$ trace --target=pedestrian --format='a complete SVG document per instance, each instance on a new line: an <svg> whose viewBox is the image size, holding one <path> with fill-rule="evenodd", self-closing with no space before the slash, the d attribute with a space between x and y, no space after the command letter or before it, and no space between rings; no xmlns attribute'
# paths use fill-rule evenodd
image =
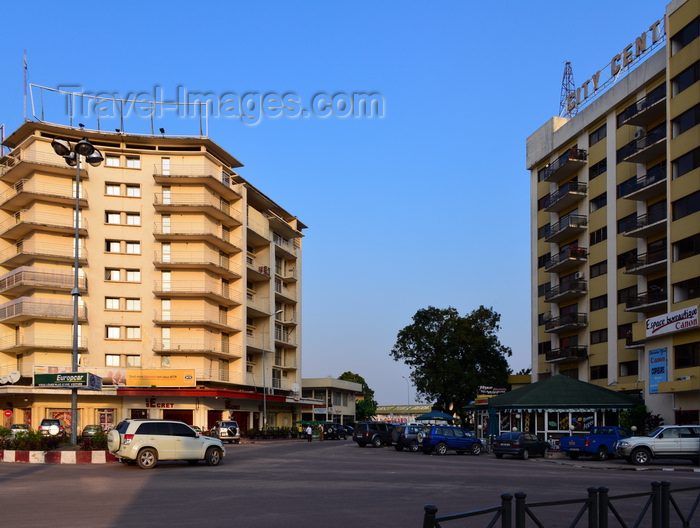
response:
<svg viewBox="0 0 700 528"><path fill-rule="evenodd" d="M311 426L312 425L307 425L305 432L306 432L307 440L309 442L313 441L312 440L313 430Z"/></svg>
<svg viewBox="0 0 700 528"><path fill-rule="evenodd" d="M319 439L320 441L324 441L324 428L323 424L320 424L319 427Z"/></svg>

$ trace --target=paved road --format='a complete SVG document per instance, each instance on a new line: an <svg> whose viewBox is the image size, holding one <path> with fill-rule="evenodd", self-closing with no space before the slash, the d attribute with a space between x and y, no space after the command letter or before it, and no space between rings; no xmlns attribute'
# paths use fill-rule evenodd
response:
<svg viewBox="0 0 700 528"><path fill-rule="evenodd" d="M440 515L499 505L501 493L526 492L529 502L584 498L588 486L608 486L611 495L650 491L651 481L669 480L672 489L700 485L700 474L687 462L653 465L652 470L636 471L621 460L603 464L592 461L556 461L537 458L526 461L482 455L478 457L467 455L427 456L420 453L397 452L392 448L360 448L350 441L308 442L304 441L229 445L224 463L217 467L167 462L147 471L118 464L66 466L0 463L0 520L3 526L80 527L186 526L331 528L388 526L405 527L421 526L424 504L437 504ZM556 515L571 515L571 506ZM630 505L631 514L639 511L639 505ZM670 467L686 471L659 471ZM562 526L560 522L546 526Z"/></svg>

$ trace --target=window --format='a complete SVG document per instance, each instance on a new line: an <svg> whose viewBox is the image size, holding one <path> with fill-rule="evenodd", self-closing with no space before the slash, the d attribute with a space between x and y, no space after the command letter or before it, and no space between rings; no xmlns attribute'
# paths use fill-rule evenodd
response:
<svg viewBox="0 0 700 528"><path fill-rule="evenodd" d="M674 302L677 303L700 297L700 276L673 284Z"/></svg>
<svg viewBox="0 0 700 528"><path fill-rule="evenodd" d="M127 282L139 282L141 281L141 277L140 270L126 270L126 278Z"/></svg>
<svg viewBox="0 0 700 528"><path fill-rule="evenodd" d="M617 330L617 339L626 339L632 335L632 323L626 323L624 324L618 325Z"/></svg>
<svg viewBox="0 0 700 528"><path fill-rule="evenodd" d="M110 167L119 167L120 165L120 157L117 155L113 155L107 154L105 157L105 166Z"/></svg>
<svg viewBox="0 0 700 528"><path fill-rule="evenodd" d="M592 246L603 241L607 239L607 226L605 226L595 231L590 234L590 246Z"/></svg>
<svg viewBox="0 0 700 528"><path fill-rule="evenodd" d="M137 326L128 326L130 327L126 327L126 338L135 340L137 339L141 339L141 328Z"/></svg>
<svg viewBox="0 0 700 528"><path fill-rule="evenodd" d="M629 287L618 290L617 295L617 304L624 304L629 300L637 297L637 286L635 285L630 287Z"/></svg>
<svg viewBox="0 0 700 528"><path fill-rule="evenodd" d="M591 366L590 370L590 374L591 380L602 379L607 378L608 374L608 365L599 365L597 366Z"/></svg>
<svg viewBox="0 0 700 528"><path fill-rule="evenodd" d="M594 164L589 167L589 181L606 172L607 170L607 158L603 158L602 160Z"/></svg>
<svg viewBox="0 0 700 528"><path fill-rule="evenodd" d="M695 62L695 63L683 71L671 80L673 96L677 96L680 93L700 80L700 62Z"/></svg>
<svg viewBox="0 0 700 528"><path fill-rule="evenodd" d="M131 197L140 197L141 195L141 190L139 185L126 185L126 196Z"/></svg>
<svg viewBox="0 0 700 528"><path fill-rule="evenodd" d="M672 203L673 213L673 220L675 221L700 211L700 190L695 192L677 200Z"/></svg>
<svg viewBox="0 0 700 528"><path fill-rule="evenodd" d="M694 367L700 366L700 341L691 343L680 345L674 347L675 369Z"/></svg>
<svg viewBox="0 0 700 528"><path fill-rule="evenodd" d="M129 225L134 225L136 226L141 225L140 218L140 214L138 213L126 213L126 224Z"/></svg>
<svg viewBox="0 0 700 528"><path fill-rule="evenodd" d="M681 156L672 162L672 174L674 179L682 176L692 171L700 166L700 148L697 148Z"/></svg>
<svg viewBox="0 0 700 528"><path fill-rule="evenodd" d="M608 341L608 328L594 331L590 333L591 344L604 343Z"/></svg>
<svg viewBox="0 0 700 528"><path fill-rule="evenodd" d="M141 302L139 298L127 298L126 301L126 310L129 311L140 311L141 309Z"/></svg>
<svg viewBox="0 0 700 528"><path fill-rule="evenodd" d="M590 311L592 312L598 310L603 309L607 307L607 295L604 295L596 297L590 299Z"/></svg>
<svg viewBox="0 0 700 528"><path fill-rule="evenodd" d="M550 233L551 227L550 223L547 223L547 224L539 228L538 229L538 239L546 238Z"/></svg>
<svg viewBox="0 0 700 528"><path fill-rule="evenodd" d="M604 124L589 134L589 147L597 143L605 138L607 134L606 128L606 124Z"/></svg>
<svg viewBox="0 0 700 528"><path fill-rule="evenodd" d="M538 170L538 182L544 181L545 177L546 178L548 171L548 166L546 166Z"/></svg>
<svg viewBox="0 0 700 528"><path fill-rule="evenodd" d="M105 217L105 222L108 224L121 224L121 216L119 212L106 212Z"/></svg>
<svg viewBox="0 0 700 528"><path fill-rule="evenodd" d="M161 368L170 368L171 364L171 356L167 356L163 355L165 356L161 356Z"/></svg>
<svg viewBox="0 0 700 528"><path fill-rule="evenodd" d="M120 327L118 326L107 326L106 329L106 338L109 339L119 339L120 337Z"/></svg>
<svg viewBox="0 0 700 528"><path fill-rule="evenodd" d="M139 254L141 253L141 249L140 242L136 241L127 241L126 244L126 252L129 254Z"/></svg>
<svg viewBox="0 0 700 528"><path fill-rule="evenodd" d="M119 241L107 240L105 246L106 244L105 251L108 252L117 253L121 252L121 246Z"/></svg>
<svg viewBox="0 0 700 528"><path fill-rule="evenodd" d="M619 365L620 377L631 376L637 376L639 372L638 371L638 363L637 359L632 361L622 362Z"/></svg>
<svg viewBox="0 0 700 528"><path fill-rule="evenodd" d="M549 193L548 192L545 196L541 197L538 201L538 206L537 210L543 210L549 203L551 194Z"/></svg>
<svg viewBox="0 0 700 528"><path fill-rule="evenodd" d="M590 277L593 278L607 273L607 260L598 263L590 266L590 271L589 269Z"/></svg>
<svg viewBox="0 0 700 528"><path fill-rule="evenodd" d="M118 310L120 305L119 302L119 298L114 298L108 297L106 298L105 299L105 309L108 310Z"/></svg>
<svg viewBox="0 0 700 528"><path fill-rule="evenodd" d="M538 257L538 269L547 266L551 259L551 256L549 252L545 254Z"/></svg>
<svg viewBox="0 0 700 528"><path fill-rule="evenodd" d="M617 221L617 232L618 234L627 232L632 230L637 227L637 217L635 212L631 214L622 218Z"/></svg>
<svg viewBox="0 0 700 528"><path fill-rule="evenodd" d="M595 197L590 200L590 212L593 212L607 205L607 193L605 192Z"/></svg>
<svg viewBox="0 0 700 528"><path fill-rule="evenodd" d="M541 283L538 287L538 296L541 297L545 296L551 289L551 285L549 282L542 284Z"/></svg>
<svg viewBox="0 0 700 528"><path fill-rule="evenodd" d="M617 185L617 190L616 194L618 199L623 197L630 193L635 191L638 187L637 182L637 178L638 177L634 176L630 178Z"/></svg>
<svg viewBox="0 0 700 528"><path fill-rule="evenodd" d="M700 31L700 17L697 17L677 33L671 37L671 55L674 55L681 50L691 42L698 38Z"/></svg>
<svg viewBox="0 0 700 528"><path fill-rule="evenodd" d="M538 343L538 355L545 355L551 352L551 341L548 341L544 342Z"/></svg>
<svg viewBox="0 0 700 528"><path fill-rule="evenodd" d="M140 157L138 156L127 156L126 159L126 164L127 168L138 169L141 167L140 161Z"/></svg>
<svg viewBox="0 0 700 528"><path fill-rule="evenodd" d="M673 244L673 258L674 262L700 254L700 234L696 234L681 240Z"/></svg>
<svg viewBox="0 0 700 528"><path fill-rule="evenodd" d="M105 366L110 367L120 367L120 355L108 354L106 355L105 356Z"/></svg>
<svg viewBox="0 0 700 528"><path fill-rule="evenodd" d="M141 356L139 355L127 355L126 358L126 366L129 367L140 367L141 365Z"/></svg>
<svg viewBox="0 0 700 528"><path fill-rule="evenodd" d="M631 264L635 262L637 258L637 249L633 249L618 255L617 260L617 269L625 268L629 264Z"/></svg>
<svg viewBox="0 0 700 528"><path fill-rule="evenodd" d="M120 281L120 270L118 269L113 269L107 268L105 271L105 280L108 281Z"/></svg>
<svg viewBox="0 0 700 528"><path fill-rule="evenodd" d="M671 124L672 136L674 138L680 135L694 127L700 122L700 105L697 105L684 112L674 119L673 119Z"/></svg>
<svg viewBox="0 0 700 528"><path fill-rule="evenodd" d="M120 185L118 184L111 184L107 183L105 189L105 194L112 196L119 196L121 192L120 189Z"/></svg>

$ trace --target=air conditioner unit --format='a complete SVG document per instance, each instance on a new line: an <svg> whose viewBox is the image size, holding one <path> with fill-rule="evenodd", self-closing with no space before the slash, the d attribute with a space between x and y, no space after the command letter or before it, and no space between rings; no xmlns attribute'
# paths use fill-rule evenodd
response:
<svg viewBox="0 0 700 528"><path fill-rule="evenodd" d="M576 272L574 276L576 280L581 279L583 279L584 278L584 274L581 272Z"/></svg>
<svg viewBox="0 0 700 528"><path fill-rule="evenodd" d="M645 130L641 128L640 128L635 131L634 138L636 140L638 140L644 137L645 135Z"/></svg>

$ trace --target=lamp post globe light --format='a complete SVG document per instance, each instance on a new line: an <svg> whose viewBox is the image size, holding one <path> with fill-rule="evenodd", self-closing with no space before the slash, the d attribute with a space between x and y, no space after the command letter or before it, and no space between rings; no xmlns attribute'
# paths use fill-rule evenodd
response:
<svg viewBox="0 0 700 528"><path fill-rule="evenodd" d="M73 300L72 354L71 369L73 373L78 372L78 345L79 323L79 299L81 295L79 286L80 268L79 258L80 252L80 202L81 194L80 171L80 157L83 156L89 165L96 167L102 163L103 157L99 151L85 137L72 146L66 138L57 137L51 142L55 153L63 158L69 166L76 167L75 185L74 242L74 284L71 293ZM70 440L72 445L77 445L77 431L79 426L78 405L78 389L73 386L71 400L71 429Z"/></svg>

